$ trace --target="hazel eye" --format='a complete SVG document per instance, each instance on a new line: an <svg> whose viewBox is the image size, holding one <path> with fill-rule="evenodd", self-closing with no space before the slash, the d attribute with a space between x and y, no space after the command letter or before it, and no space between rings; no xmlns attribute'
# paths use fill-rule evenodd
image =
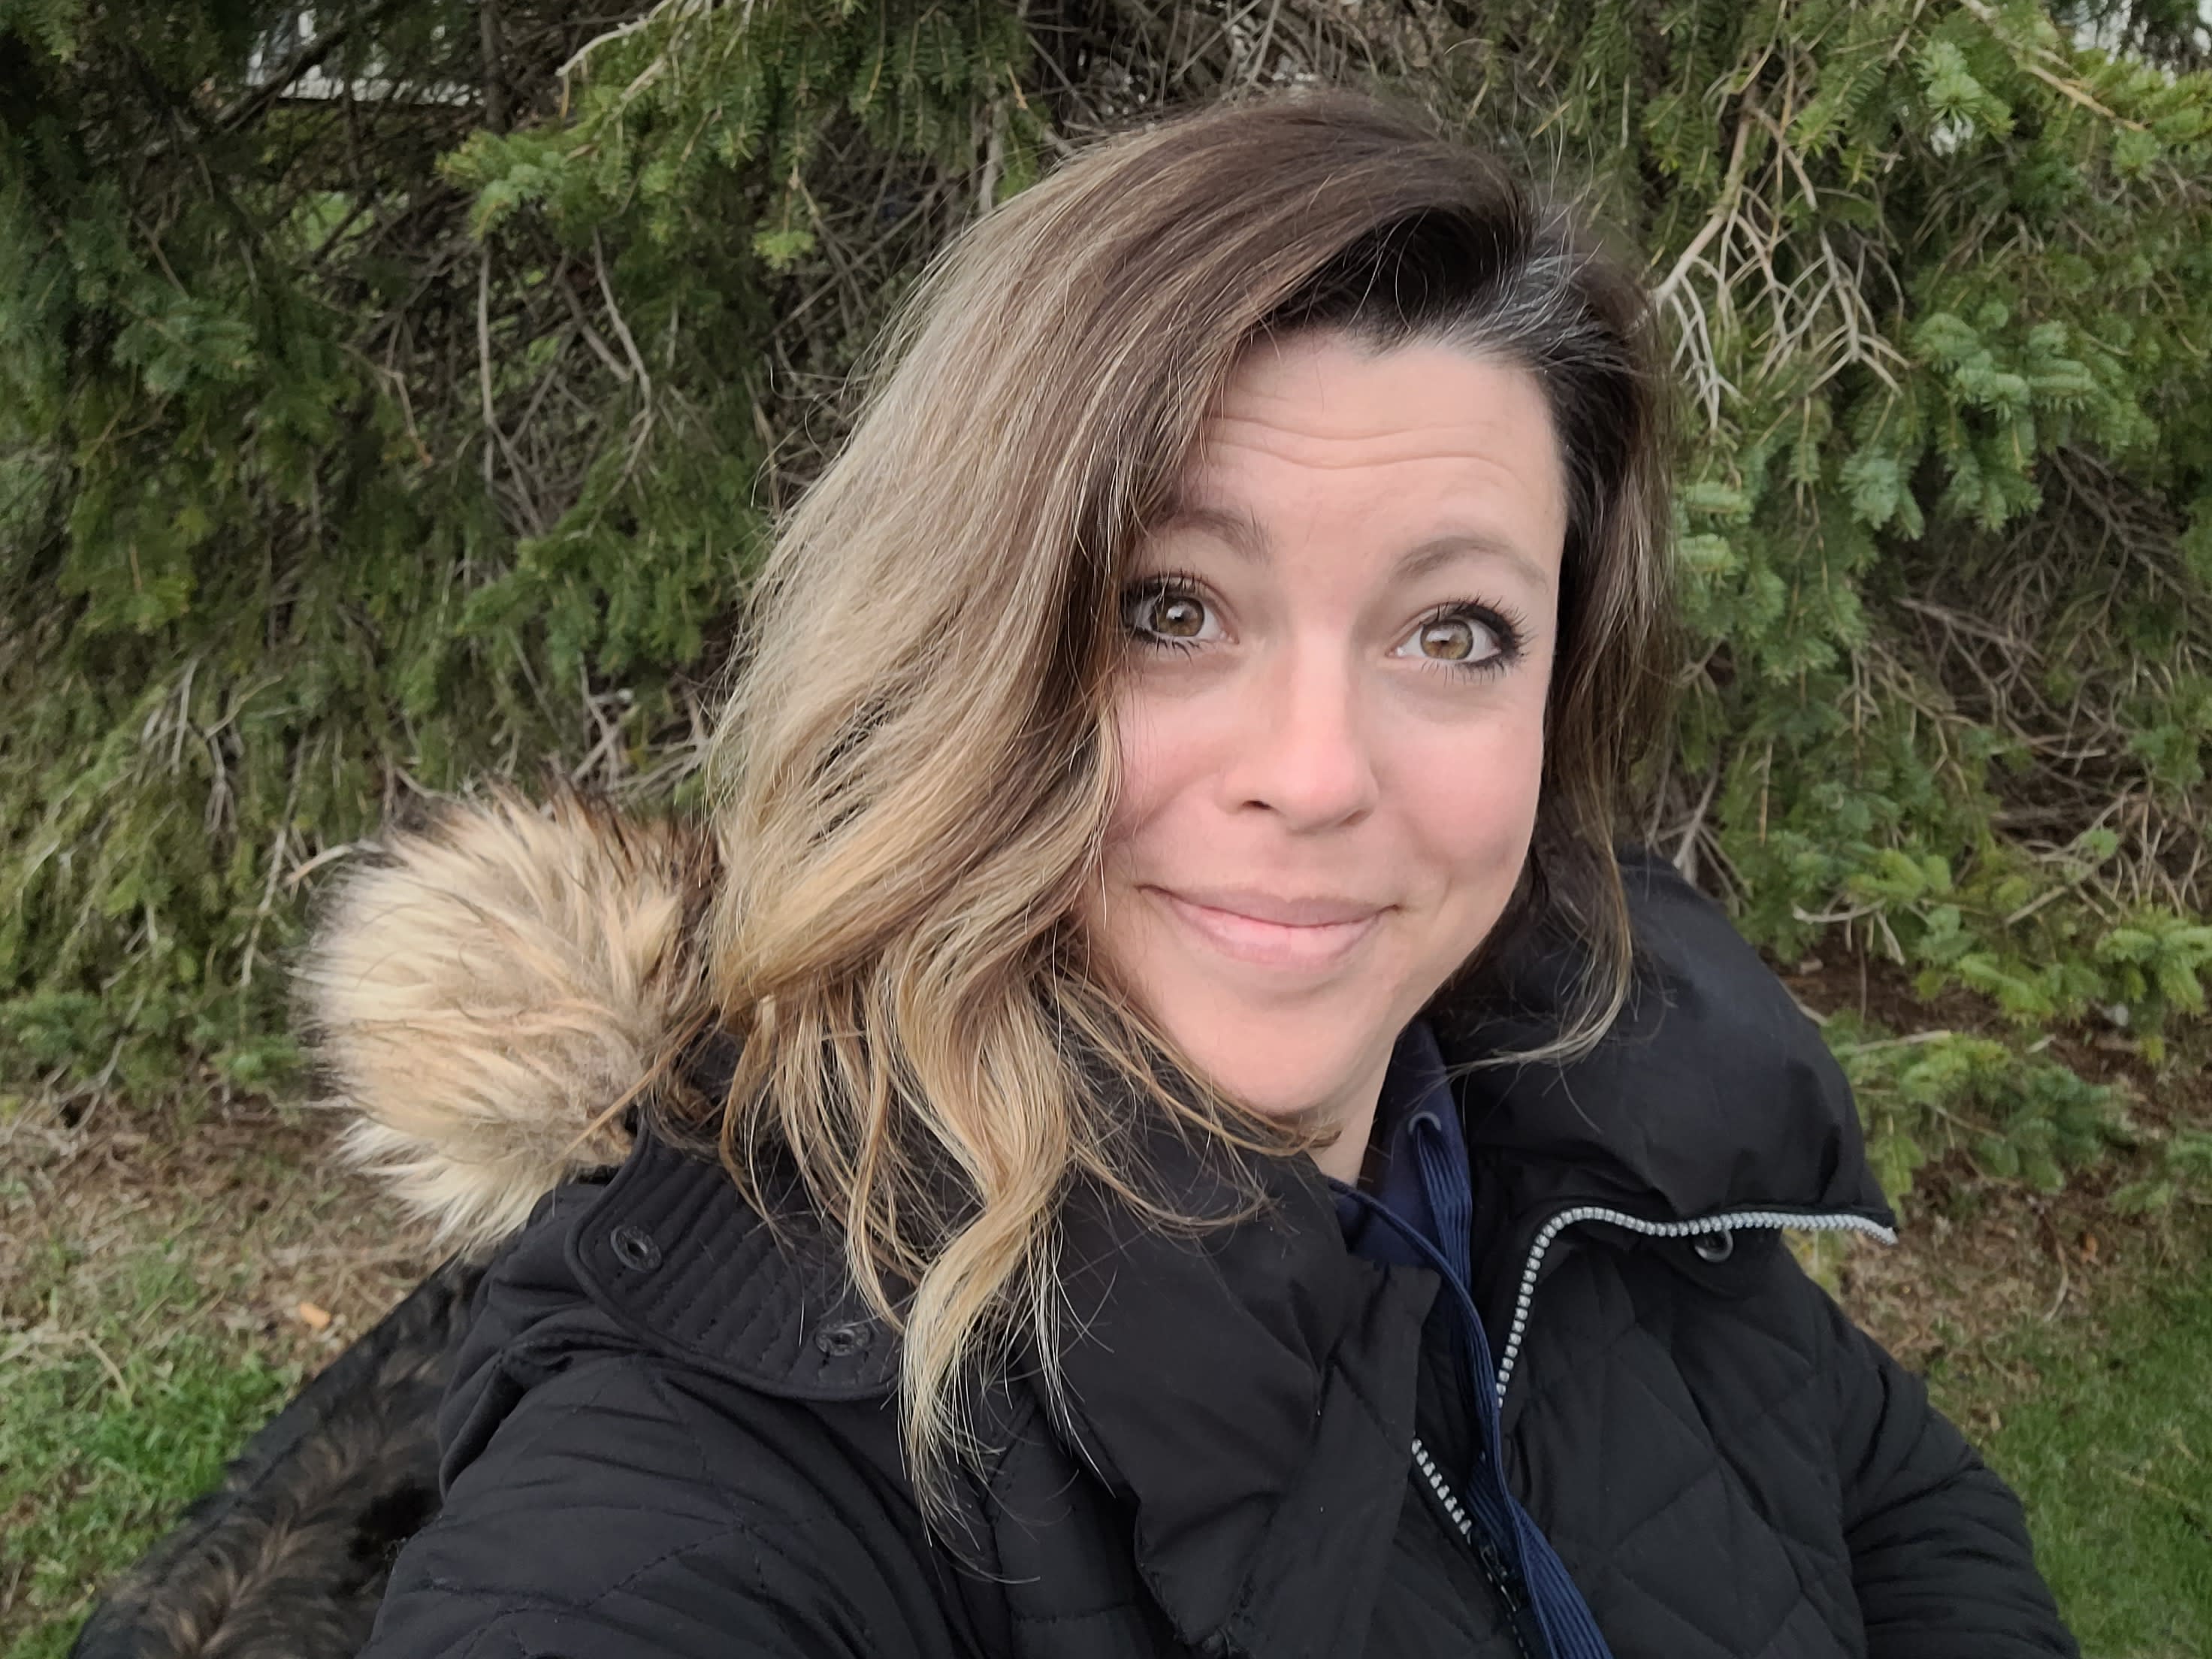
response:
<svg viewBox="0 0 2212 1659"><path fill-rule="evenodd" d="M1206 617L1204 604L1187 595L1164 595L1153 599L1149 608L1148 625L1152 630L1167 637L1182 639L1197 638L1203 631Z"/></svg>
<svg viewBox="0 0 2212 1659"><path fill-rule="evenodd" d="M1504 647L1493 629L1475 617L1462 615L1435 617L1423 623L1406 641L1413 650L1401 654L1414 654L1433 661L1470 665L1498 659L1504 654Z"/></svg>
<svg viewBox="0 0 2212 1659"><path fill-rule="evenodd" d="M1206 601L1188 591L1171 587L1154 586L1135 590L1123 601L1124 623L1136 635L1156 642L1182 645L1197 644L1217 631Z"/></svg>

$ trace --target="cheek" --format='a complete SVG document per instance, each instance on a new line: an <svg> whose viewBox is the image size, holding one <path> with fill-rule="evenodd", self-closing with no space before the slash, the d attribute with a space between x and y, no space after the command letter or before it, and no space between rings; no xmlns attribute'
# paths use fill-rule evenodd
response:
<svg viewBox="0 0 2212 1659"><path fill-rule="evenodd" d="M1444 902L1456 923L1478 912L1484 927L1495 919L1517 880L1534 830L1545 754L1540 713L1409 745L1401 796L1411 839L1431 876L1449 896Z"/></svg>
<svg viewBox="0 0 2212 1659"><path fill-rule="evenodd" d="M1136 946L1126 893L1136 871L1157 860L1156 843L1170 834L1170 825L1162 823L1164 802L1173 792L1166 779L1171 756L1159 744L1159 722L1147 719L1142 702L1126 694L1117 701L1115 714L1116 790L1113 810L1105 828L1099 874L1084 895L1080 911L1083 927L1106 961L1127 974Z"/></svg>
<svg viewBox="0 0 2212 1659"><path fill-rule="evenodd" d="M1116 703L1117 798L1106 830L1104 853L1109 867L1127 867L1133 857L1159 841L1175 836L1173 805L1194 775L1202 774L1207 763L1190 738L1187 726L1163 717L1149 699L1134 690L1124 692Z"/></svg>

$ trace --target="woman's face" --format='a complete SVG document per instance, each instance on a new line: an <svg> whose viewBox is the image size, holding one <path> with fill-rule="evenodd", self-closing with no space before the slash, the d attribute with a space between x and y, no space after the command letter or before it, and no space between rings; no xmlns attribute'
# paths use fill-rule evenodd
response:
<svg viewBox="0 0 2212 1659"><path fill-rule="evenodd" d="M1342 1137L1317 1159L1330 1174L1354 1180L1395 1037L1498 921L1522 871L1536 813L1565 522L1561 466L1544 397L1531 374L1446 346L1413 343L1376 354L1323 332L1254 349L1208 422L1176 511L1141 550L1122 608L1132 663L1117 699L1123 787L1085 925L1123 983L1216 1086L1270 1116L1314 1115L1342 1125Z"/></svg>

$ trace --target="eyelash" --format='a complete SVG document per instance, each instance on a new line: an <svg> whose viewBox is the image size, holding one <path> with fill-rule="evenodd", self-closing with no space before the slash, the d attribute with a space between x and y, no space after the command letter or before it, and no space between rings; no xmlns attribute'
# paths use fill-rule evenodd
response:
<svg viewBox="0 0 2212 1659"><path fill-rule="evenodd" d="M1423 665L1466 678L1487 678L1510 668L1520 659L1526 642L1525 620L1508 606L1471 601L1453 601L1439 605L1423 615L1415 624L1415 632L1446 621L1467 621L1487 629L1498 645L1497 654L1472 663L1422 658ZM1127 589L1121 599L1125 616L1131 606L1145 599L1169 597L1189 597L1210 605L1200 578L1184 570L1169 570L1150 577ZM1131 629L1139 644L1188 653L1202 641L1173 638Z"/></svg>

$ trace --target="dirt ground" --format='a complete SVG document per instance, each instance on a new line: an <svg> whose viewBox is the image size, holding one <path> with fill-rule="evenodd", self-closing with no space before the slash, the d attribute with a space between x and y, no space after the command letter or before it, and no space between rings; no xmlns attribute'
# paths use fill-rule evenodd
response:
<svg viewBox="0 0 2212 1659"><path fill-rule="evenodd" d="M435 1263L429 1239L362 1176L340 1167L331 1152L334 1121L321 1112L242 1103L203 1109L188 1121L137 1126L97 1112L74 1127L29 1109L0 1126L0 1358L27 1340L67 1340L74 1311L129 1304L129 1291L118 1282L136 1273L146 1250L167 1241L189 1260L202 1297L198 1305L139 1311L137 1317L211 1321L252 1342L273 1362L298 1361L312 1372L366 1328Z"/></svg>

